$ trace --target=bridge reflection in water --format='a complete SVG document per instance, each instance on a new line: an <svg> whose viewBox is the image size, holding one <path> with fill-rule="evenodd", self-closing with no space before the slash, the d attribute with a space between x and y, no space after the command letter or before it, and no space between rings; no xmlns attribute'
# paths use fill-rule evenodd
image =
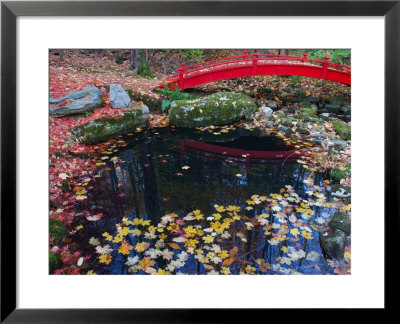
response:
<svg viewBox="0 0 400 324"><path fill-rule="evenodd" d="M238 141L225 143L208 143L196 141L188 141L180 140L180 154L189 154L201 158L222 161L229 161L236 164L243 164L247 167L255 164L267 166L280 165L282 164L291 165L295 164L300 155L295 150L251 150L244 148L237 147L237 145L233 145L245 139L242 138Z"/></svg>

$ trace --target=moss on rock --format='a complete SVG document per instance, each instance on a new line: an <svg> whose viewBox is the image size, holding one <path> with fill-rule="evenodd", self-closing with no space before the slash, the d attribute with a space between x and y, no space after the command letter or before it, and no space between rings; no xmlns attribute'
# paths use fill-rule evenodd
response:
<svg viewBox="0 0 400 324"><path fill-rule="evenodd" d="M143 109L130 109L124 112L124 115L118 118L108 118L106 117L88 122L72 129L72 133L77 137L79 142L90 145L105 141L112 138L135 131L138 128L146 128L149 124L148 110L147 107Z"/></svg>
<svg viewBox="0 0 400 324"><path fill-rule="evenodd" d="M66 234L66 227L64 223L56 219L52 218L50 218L49 221L49 229L50 233L54 240L54 244L58 244L63 236Z"/></svg>
<svg viewBox="0 0 400 324"><path fill-rule="evenodd" d="M308 108L304 108L301 110L301 114L310 116L311 117L317 117L317 110L312 108L313 107L306 107Z"/></svg>
<svg viewBox="0 0 400 324"><path fill-rule="evenodd" d="M244 94L240 93L224 92L219 92L206 97L190 100L179 100L171 102L170 115L170 124L179 127L193 127L215 125L222 125L232 123L244 118L248 121L258 109L256 104L248 97Z"/></svg>
<svg viewBox="0 0 400 324"><path fill-rule="evenodd" d="M345 172L340 170L336 168L330 171L331 176L337 180L340 180L345 178L346 177L346 173Z"/></svg>
<svg viewBox="0 0 400 324"><path fill-rule="evenodd" d="M351 138L351 127L348 125L340 122L334 121L332 121L333 126L337 134L344 140L350 140Z"/></svg>
<svg viewBox="0 0 400 324"><path fill-rule="evenodd" d="M141 102L147 106L151 111L157 110L161 110L162 102L162 98L160 98L152 97L146 94L138 92L136 92L130 89L127 89L126 92L130 95L131 99L132 99L136 101Z"/></svg>

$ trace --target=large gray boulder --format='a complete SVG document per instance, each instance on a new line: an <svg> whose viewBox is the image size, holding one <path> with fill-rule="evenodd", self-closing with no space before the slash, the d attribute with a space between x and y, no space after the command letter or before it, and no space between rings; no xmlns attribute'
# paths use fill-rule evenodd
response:
<svg viewBox="0 0 400 324"><path fill-rule="evenodd" d="M319 239L321 246L323 250L329 257L337 259L344 256L345 247L347 243L346 235L343 231L335 228L332 232L328 233L320 234Z"/></svg>
<svg viewBox="0 0 400 324"><path fill-rule="evenodd" d="M72 133L77 139L81 143L88 145L90 145L105 141L109 139L117 137L124 134L134 132L139 128L143 129L149 127L149 109L145 106L129 109L123 112L123 116L119 116L118 118L108 118L106 117L85 123L72 129Z"/></svg>
<svg viewBox="0 0 400 324"><path fill-rule="evenodd" d="M122 87L122 86L115 84L111 84L109 93L110 103L112 108L124 108L129 107L131 100L130 96L128 94Z"/></svg>
<svg viewBox="0 0 400 324"><path fill-rule="evenodd" d="M50 94L49 105L50 116L55 117L62 117L75 114L91 111L103 105L102 94L101 90L94 86L87 86L83 90L69 93L65 96L60 98L54 99Z"/></svg>
<svg viewBox="0 0 400 324"><path fill-rule="evenodd" d="M179 127L193 127L230 124L244 118L249 121L253 115L258 109L257 105L248 97L242 93L220 92L204 97L191 100L178 100L172 102L169 114L170 118L169 120L171 125Z"/></svg>

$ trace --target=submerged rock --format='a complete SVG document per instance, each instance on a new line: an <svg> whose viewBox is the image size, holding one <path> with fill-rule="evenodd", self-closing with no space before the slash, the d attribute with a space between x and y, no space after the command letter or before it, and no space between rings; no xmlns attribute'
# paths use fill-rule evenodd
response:
<svg viewBox="0 0 400 324"><path fill-rule="evenodd" d="M336 212L332 218L329 223L329 226L335 229L338 229L344 232L345 234L350 235L351 231L351 222L349 217L348 214L341 212Z"/></svg>
<svg viewBox="0 0 400 324"><path fill-rule="evenodd" d="M50 112L50 116L55 117L62 117L94 110L94 109L103 106L102 94L101 90L94 86L89 86L80 91L68 93L66 96L59 98L55 99L50 96L50 101L49 99L50 106L49 108Z"/></svg>
<svg viewBox="0 0 400 324"><path fill-rule="evenodd" d="M122 86L115 84L111 84L109 94L111 107L114 108L124 108L129 107L131 100L130 96L128 94L122 87Z"/></svg>
<svg viewBox="0 0 400 324"><path fill-rule="evenodd" d="M328 233L320 234L319 239L321 246L323 250L329 257L337 259L337 258L341 258L344 256L344 252L347 241L346 235L343 231L335 228L332 232Z"/></svg>
<svg viewBox="0 0 400 324"><path fill-rule="evenodd" d="M108 118L106 117L88 122L72 129L72 133L77 137L79 142L89 145L99 143L118 136L135 131L138 128L145 128L149 126L149 110L145 105L140 108L134 108L125 111L123 116L116 118Z"/></svg>
<svg viewBox="0 0 400 324"><path fill-rule="evenodd" d="M240 93L224 92L219 92L206 97L190 100L179 100L171 102L170 114L170 124L179 127L192 127L229 124L244 118L248 121L258 109L257 105L248 97L244 94Z"/></svg>

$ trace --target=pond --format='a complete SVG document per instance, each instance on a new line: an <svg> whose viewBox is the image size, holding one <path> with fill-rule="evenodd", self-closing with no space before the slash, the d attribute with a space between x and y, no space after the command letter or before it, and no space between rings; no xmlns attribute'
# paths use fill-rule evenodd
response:
<svg viewBox="0 0 400 324"><path fill-rule="evenodd" d="M143 274L156 272L163 274L331 274L334 270L331 262L324 257L319 242L319 234L335 211L327 202L331 201L330 188L317 173L313 178L314 183L310 183L309 172L296 161L301 157L293 145L289 145L275 134L266 134L260 129L248 129L240 125L222 128L218 130L161 128L123 137L127 145L98 158L102 162L87 194L88 199L77 203L82 217L76 218L76 225L81 224L86 230L75 233L73 240L88 255L94 255L88 262L88 270L93 270L97 274Z"/></svg>

